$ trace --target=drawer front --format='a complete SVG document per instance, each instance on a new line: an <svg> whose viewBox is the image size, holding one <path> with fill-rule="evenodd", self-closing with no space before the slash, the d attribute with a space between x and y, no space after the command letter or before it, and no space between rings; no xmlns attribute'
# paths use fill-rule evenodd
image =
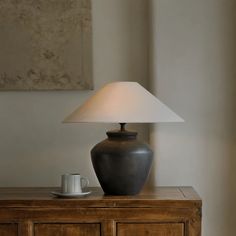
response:
<svg viewBox="0 0 236 236"><path fill-rule="evenodd" d="M86 223L77 224L77 223L70 224L64 223L44 223L40 224L34 224L34 236L100 236L101 234L101 228L100 224Z"/></svg>
<svg viewBox="0 0 236 236"><path fill-rule="evenodd" d="M0 226L0 235L3 236L17 236L18 234L18 224L12 223L1 223Z"/></svg>
<svg viewBox="0 0 236 236"><path fill-rule="evenodd" d="M151 236L184 236L184 224L182 223L118 223L117 226L117 236L144 236L146 235Z"/></svg>

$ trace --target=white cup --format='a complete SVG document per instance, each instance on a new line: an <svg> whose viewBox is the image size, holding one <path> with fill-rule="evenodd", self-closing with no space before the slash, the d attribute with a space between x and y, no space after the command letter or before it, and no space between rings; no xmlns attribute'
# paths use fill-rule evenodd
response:
<svg viewBox="0 0 236 236"><path fill-rule="evenodd" d="M61 177L61 182L62 192L65 193L82 193L82 188L87 187L89 184L89 180L85 177L80 176L82 175L75 173L77 174L63 174Z"/></svg>

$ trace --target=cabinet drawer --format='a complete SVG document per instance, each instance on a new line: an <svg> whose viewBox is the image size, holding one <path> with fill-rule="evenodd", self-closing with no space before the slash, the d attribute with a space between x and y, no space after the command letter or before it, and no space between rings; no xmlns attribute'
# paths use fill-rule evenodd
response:
<svg viewBox="0 0 236 236"><path fill-rule="evenodd" d="M18 225L14 223L0 223L0 235L3 236L17 236L18 234Z"/></svg>
<svg viewBox="0 0 236 236"><path fill-rule="evenodd" d="M146 236L144 235L153 236L184 236L184 224L182 223L118 223L117 226L117 232L118 232L117 236Z"/></svg>
<svg viewBox="0 0 236 236"><path fill-rule="evenodd" d="M79 224L75 223L71 224L67 223L44 223L42 224L35 224L34 227L34 236L100 236L101 228L100 224L87 223L83 223Z"/></svg>

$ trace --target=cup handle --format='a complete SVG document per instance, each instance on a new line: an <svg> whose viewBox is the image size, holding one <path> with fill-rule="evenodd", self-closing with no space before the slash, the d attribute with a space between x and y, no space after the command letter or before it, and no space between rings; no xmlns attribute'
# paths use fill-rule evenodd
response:
<svg viewBox="0 0 236 236"><path fill-rule="evenodd" d="M82 188L87 187L88 187L89 183L89 182L88 178L84 177L81 177L81 186Z"/></svg>

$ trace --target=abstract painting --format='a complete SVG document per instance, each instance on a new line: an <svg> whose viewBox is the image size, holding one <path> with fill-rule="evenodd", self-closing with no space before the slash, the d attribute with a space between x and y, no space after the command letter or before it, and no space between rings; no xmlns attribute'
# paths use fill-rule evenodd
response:
<svg viewBox="0 0 236 236"><path fill-rule="evenodd" d="M92 51L91 0L0 0L0 90L4 91L11 90L74 90L93 89L92 74Z"/></svg>

